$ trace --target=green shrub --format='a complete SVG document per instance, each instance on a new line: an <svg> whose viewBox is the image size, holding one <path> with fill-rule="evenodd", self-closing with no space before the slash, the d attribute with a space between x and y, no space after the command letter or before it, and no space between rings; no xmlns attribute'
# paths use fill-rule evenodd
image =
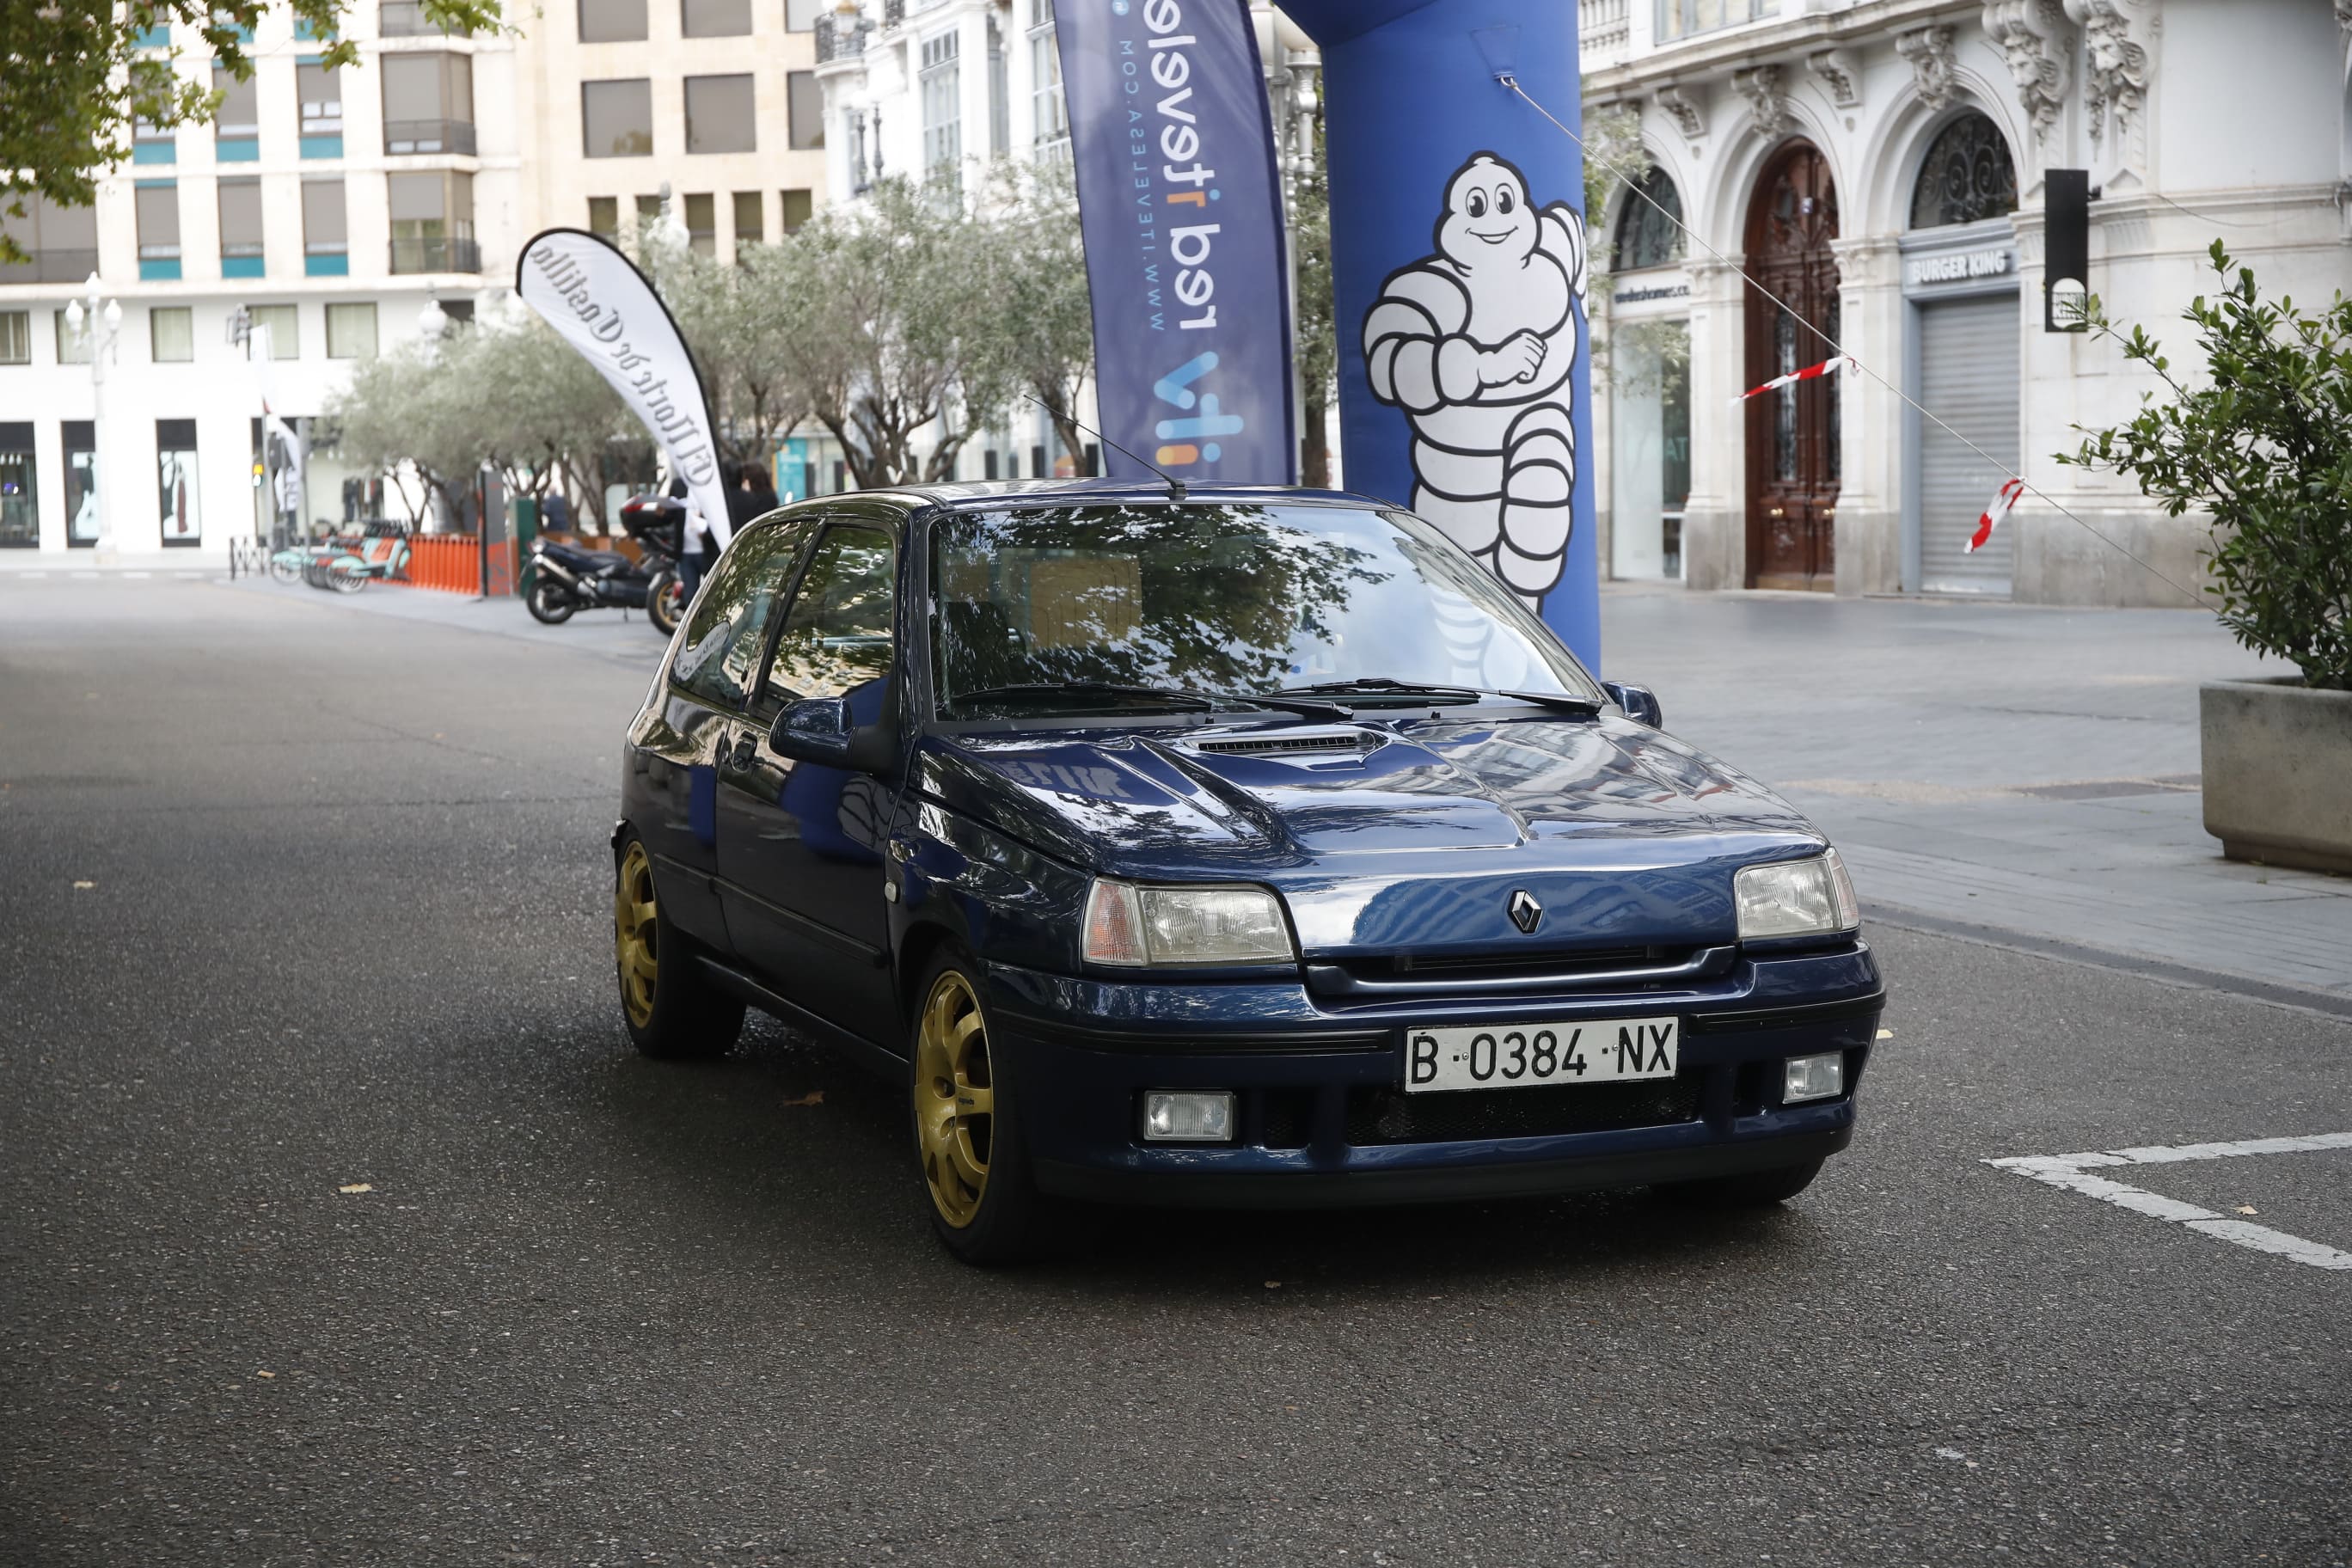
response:
<svg viewBox="0 0 2352 1568"><path fill-rule="evenodd" d="M2171 393L2168 402L2144 394L2142 410L2124 425L2085 433L2079 452L2056 455L2062 463L2128 474L2174 518L2196 508L2213 519L2212 566L2221 620L2246 648L2294 661L2311 688L2352 690L2352 301L2339 291L2331 306L2314 314L2298 310L2288 297L2272 305L2260 298L2252 268L2237 267L2218 239L2210 252L2222 290L2193 300L2183 317L2196 327L2209 383L2191 390L2176 378L2158 342L2137 325L2126 333L2105 318L2095 297L2087 308L2093 331L2118 341L2126 358L2152 368Z"/></svg>

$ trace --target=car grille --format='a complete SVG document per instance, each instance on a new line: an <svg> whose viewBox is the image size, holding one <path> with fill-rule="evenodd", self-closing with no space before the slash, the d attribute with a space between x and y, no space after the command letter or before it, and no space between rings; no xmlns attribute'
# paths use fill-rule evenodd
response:
<svg viewBox="0 0 2352 1568"><path fill-rule="evenodd" d="M1417 977L1436 981L1514 978L1533 973L1570 977L1581 974L1660 967L1686 963L1696 950L1686 946L1654 945L1536 952L1496 951L1457 954L1401 954L1344 961L1344 968L1361 980L1390 981Z"/></svg>
<svg viewBox="0 0 2352 1568"><path fill-rule="evenodd" d="M1701 1090L1700 1075L1687 1071L1672 1079L1588 1085L1569 1085L1412 1094L1384 1086L1355 1089L1348 1100L1347 1141L1350 1145L1368 1146L1552 1135L1684 1123L1698 1119Z"/></svg>

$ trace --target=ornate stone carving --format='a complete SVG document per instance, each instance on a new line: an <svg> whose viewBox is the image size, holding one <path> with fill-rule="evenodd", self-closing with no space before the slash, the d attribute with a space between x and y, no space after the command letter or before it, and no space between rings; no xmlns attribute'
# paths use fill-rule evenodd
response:
<svg viewBox="0 0 2352 1568"><path fill-rule="evenodd" d="M1695 142L1706 134L1706 126L1703 108L1680 84L1666 82L1655 88L1654 95L1660 108L1672 119L1685 139Z"/></svg>
<svg viewBox="0 0 2352 1568"><path fill-rule="evenodd" d="M1986 0L1982 24L1989 39L2000 48L2038 143L2045 143L2061 110L2070 73L2073 42L2057 0Z"/></svg>
<svg viewBox="0 0 2352 1568"><path fill-rule="evenodd" d="M2352 0L2336 0L2336 10L2339 22L2348 32L2352 32Z"/></svg>
<svg viewBox="0 0 2352 1568"><path fill-rule="evenodd" d="M2136 144L2147 82L2148 62L2146 48L2133 36L2132 21L2117 0L2067 0L2067 11L2080 21L2084 28L2085 95L2089 132L2095 146L2102 143L2111 116L2117 132L2116 157L2126 163L2136 162L2131 150Z"/></svg>
<svg viewBox="0 0 2352 1568"><path fill-rule="evenodd" d="M1898 35L1895 41L1897 54L1913 66L1918 100L1931 112L1939 112L1949 104L1956 89L1953 74L1954 54L1954 28L1940 25L1919 28Z"/></svg>
<svg viewBox="0 0 2352 1568"><path fill-rule="evenodd" d="M1857 108L1862 102L1861 78L1857 62L1849 51L1839 47L1814 52L1807 58L1808 69L1822 85L1835 105L1841 108Z"/></svg>
<svg viewBox="0 0 2352 1568"><path fill-rule="evenodd" d="M1736 89L1748 100L1757 131L1767 137L1778 135L1792 128L1795 121L1789 106L1783 68L1775 64L1734 70L1732 80Z"/></svg>

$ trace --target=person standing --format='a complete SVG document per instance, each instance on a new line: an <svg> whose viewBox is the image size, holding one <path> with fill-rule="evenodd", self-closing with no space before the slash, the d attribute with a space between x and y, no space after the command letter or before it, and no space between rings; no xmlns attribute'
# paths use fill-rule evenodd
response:
<svg viewBox="0 0 2352 1568"><path fill-rule="evenodd" d="M678 574L688 605L692 604L704 575L716 560L718 550L715 530L710 520L702 511L682 480L674 480L669 493L684 504L684 514L680 531L680 555ZM734 503L730 488L728 495L731 524Z"/></svg>

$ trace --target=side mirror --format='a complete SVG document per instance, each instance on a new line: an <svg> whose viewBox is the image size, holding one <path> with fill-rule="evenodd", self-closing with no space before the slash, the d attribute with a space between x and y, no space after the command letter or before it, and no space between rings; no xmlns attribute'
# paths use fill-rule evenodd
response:
<svg viewBox="0 0 2352 1568"><path fill-rule="evenodd" d="M887 773L897 766L898 747L896 731L888 719L863 727L854 725L847 699L839 697L804 699L787 705L773 722L768 739L769 749L780 757L873 773Z"/></svg>
<svg viewBox="0 0 2352 1568"><path fill-rule="evenodd" d="M1648 688L1617 681L1604 680L1601 684L1608 694L1629 717L1654 729L1663 729L1662 708L1656 696Z"/></svg>

